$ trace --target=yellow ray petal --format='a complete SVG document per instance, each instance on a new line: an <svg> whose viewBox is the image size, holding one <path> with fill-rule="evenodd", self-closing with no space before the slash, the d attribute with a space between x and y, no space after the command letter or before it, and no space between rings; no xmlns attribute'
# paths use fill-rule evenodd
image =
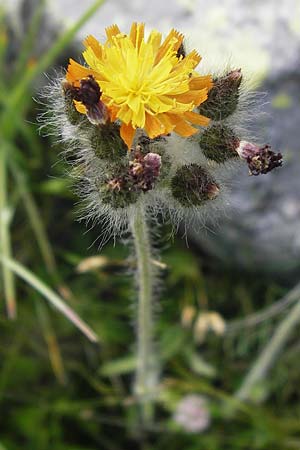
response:
<svg viewBox="0 0 300 450"><path fill-rule="evenodd" d="M206 126L209 124L210 120L210 119L202 115L191 111L188 111L183 114L183 117L190 122L194 124L202 126Z"/></svg>
<svg viewBox="0 0 300 450"><path fill-rule="evenodd" d="M194 106L197 106L206 101L208 96L208 92L207 88L196 91L191 91L191 92L193 96L193 102Z"/></svg>
<svg viewBox="0 0 300 450"><path fill-rule="evenodd" d="M112 122L116 121L118 117L118 114L119 108L114 105L113 105L109 107L108 108L110 120ZM108 102L106 98L102 95L101 99L105 105L106 104L108 103Z"/></svg>
<svg viewBox="0 0 300 450"><path fill-rule="evenodd" d="M88 35L84 41L84 44L86 48L90 47L93 51L96 57L100 59L103 57L103 49L101 45L94 36L90 35L89 36Z"/></svg>
<svg viewBox="0 0 300 450"><path fill-rule="evenodd" d="M85 104L84 106L81 102L74 100L74 104L77 111L82 114L86 114L87 112L87 108L86 110Z"/></svg>
<svg viewBox="0 0 300 450"><path fill-rule="evenodd" d="M204 102L207 98L207 90L205 89L200 90L202 91L189 91L182 94L180 94L173 96L176 100L177 102L185 104L191 104L195 106L197 106Z"/></svg>
<svg viewBox="0 0 300 450"><path fill-rule="evenodd" d="M187 58L184 58L183 62L186 62L191 61L193 64L194 69L200 62L202 58L196 50L192 50L186 57Z"/></svg>
<svg viewBox="0 0 300 450"><path fill-rule="evenodd" d="M189 81L189 86L191 90L200 90L206 88L209 90L213 87L212 75L207 75L205 76L199 76L191 78L190 83Z"/></svg>
<svg viewBox="0 0 300 450"><path fill-rule="evenodd" d="M71 83L75 86L79 86L80 84L80 80L87 77L91 75L95 76L95 72L92 69L84 67L72 59L71 60L70 58L66 76L67 81Z"/></svg>
<svg viewBox="0 0 300 450"><path fill-rule="evenodd" d="M143 23L138 23L134 22L131 27L130 34L130 38L135 48L139 49L142 41L144 37L144 32L145 24Z"/></svg>
<svg viewBox="0 0 300 450"><path fill-rule="evenodd" d="M190 125L183 119L180 116L168 113L172 121L175 125L174 131L178 134L183 137L188 137L200 131Z"/></svg>
<svg viewBox="0 0 300 450"><path fill-rule="evenodd" d="M155 116L148 113L146 114L145 123L145 129L149 137L152 139L160 135L165 134L165 127L161 121Z"/></svg>
<svg viewBox="0 0 300 450"><path fill-rule="evenodd" d="M165 129L164 133L162 134L167 134L171 133L174 129L175 128L175 124L172 121L170 117L166 114L159 114L157 117L162 124L164 125Z"/></svg>
<svg viewBox="0 0 300 450"><path fill-rule="evenodd" d="M162 34L155 30L153 30L150 34L148 38L147 43L151 45L153 50L153 54L156 54L160 46L161 42Z"/></svg>
<svg viewBox="0 0 300 450"><path fill-rule="evenodd" d="M85 60L85 61L88 65L93 70L98 74L98 62L99 60L95 55L91 47L88 47L82 54Z"/></svg>
<svg viewBox="0 0 300 450"><path fill-rule="evenodd" d="M106 32L107 38L109 41L112 40L113 37L121 33L119 27L115 24L111 26L106 28L105 30Z"/></svg>
<svg viewBox="0 0 300 450"><path fill-rule="evenodd" d="M171 48L173 52L177 52L177 51L182 43L184 36L176 30L174 29L173 28L159 49L156 57L155 64L158 64L159 62Z"/></svg>
<svg viewBox="0 0 300 450"><path fill-rule="evenodd" d="M122 123L120 130L120 135L123 140L126 144L129 150L131 149L132 144L135 132L135 130L132 126L131 124L126 125L125 123Z"/></svg>

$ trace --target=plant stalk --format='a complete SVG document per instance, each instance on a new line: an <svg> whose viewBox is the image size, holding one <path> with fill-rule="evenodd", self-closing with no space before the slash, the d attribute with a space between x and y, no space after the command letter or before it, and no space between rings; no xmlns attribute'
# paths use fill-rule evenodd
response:
<svg viewBox="0 0 300 450"><path fill-rule="evenodd" d="M151 423L153 412L153 401L156 393L158 380L158 364L154 350L153 339L154 335L153 324L153 301L155 274L155 268L152 263L151 243L146 218L146 212L141 204L139 207L135 209L130 222L135 248L137 264L138 306L137 315L137 360L134 392L141 407L142 419L145 425Z"/></svg>
<svg viewBox="0 0 300 450"><path fill-rule="evenodd" d="M11 258L12 252L11 246L10 223L10 212L7 195L7 173L6 146L1 143L0 152L0 246L2 254L7 258ZM9 267L3 265L2 270L3 286L8 318L12 319L16 318L16 297L14 279L13 273Z"/></svg>

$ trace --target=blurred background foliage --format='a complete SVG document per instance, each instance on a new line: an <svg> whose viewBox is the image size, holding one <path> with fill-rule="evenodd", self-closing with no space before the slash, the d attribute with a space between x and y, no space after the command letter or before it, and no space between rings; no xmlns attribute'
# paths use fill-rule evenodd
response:
<svg viewBox="0 0 300 450"><path fill-rule="evenodd" d="M53 67L66 66L69 56L78 54L74 39L77 31L103 2L98 0L77 23L65 32L51 23L43 2L24 1L18 15L18 29L2 5L0 40L0 91L1 159L0 163L1 249L2 273L1 284L0 349L0 450L80 450L168 449L179 450L262 449L300 449L299 362L299 336L294 332L268 375L251 393L250 403L241 404L233 396L259 353L270 341L276 327L299 297L297 285L290 297L291 280L278 280L263 274L246 272L220 262L198 247L190 246L179 236L169 241L170 229L166 226L161 228L162 263L162 291L157 313L157 340L164 367L154 424L146 430L139 427L137 407L131 393L132 374L134 369L134 327L131 320L135 294L130 274L134 262L130 258L130 246L111 242L97 253L97 240L101 226L88 229L77 221L75 212L77 199L73 196L60 148L50 137L41 137L38 132L37 115L45 107L32 100L48 81L42 72L53 73ZM176 406L187 394L198 394L206 398L211 420L207 429L190 434L173 419ZM90 342L70 321L51 306L54 297L77 313L98 336L98 343Z"/></svg>

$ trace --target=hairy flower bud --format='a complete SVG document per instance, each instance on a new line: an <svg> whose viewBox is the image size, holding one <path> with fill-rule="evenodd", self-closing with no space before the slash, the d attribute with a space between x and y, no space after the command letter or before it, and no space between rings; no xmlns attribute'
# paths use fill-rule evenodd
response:
<svg viewBox="0 0 300 450"><path fill-rule="evenodd" d="M222 123L218 123L213 125L205 130L200 138L199 144L202 150L204 155L209 159L214 161L218 163L223 163L228 160L233 158L237 158L238 156L235 150L239 144L240 141L234 133L232 129Z"/></svg>
<svg viewBox="0 0 300 450"><path fill-rule="evenodd" d="M160 162L160 180L161 180L168 176L170 171L171 163L170 158L165 149L166 138L161 136L151 139L144 135L139 137L137 143L137 147L142 154L145 155L149 153L153 153L159 155L161 159Z"/></svg>
<svg viewBox="0 0 300 450"><path fill-rule="evenodd" d="M124 142L120 136L120 126L115 123L108 122L106 125L100 126L94 128L93 133L90 139L91 146L94 151L96 156L101 159L105 160L116 161L123 157L127 155L127 148Z"/></svg>
<svg viewBox="0 0 300 450"><path fill-rule="evenodd" d="M154 180L158 177L160 173L161 161L161 156L155 153L148 153L144 158L145 168L145 172L148 176Z"/></svg>
<svg viewBox="0 0 300 450"><path fill-rule="evenodd" d="M73 88L71 84L65 80L62 83L63 95L64 93L65 112L68 120L72 125L76 125L80 124L84 119L85 121L85 117L76 110L74 103L74 93Z"/></svg>
<svg viewBox="0 0 300 450"><path fill-rule="evenodd" d="M120 208L123 209L136 202L138 198L140 193L132 188L127 177L123 174L109 179L104 185L102 184L99 188L100 195L104 204L109 204L112 208L116 209Z"/></svg>
<svg viewBox="0 0 300 450"><path fill-rule="evenodd" d="M161 161L160 155L153 153L149 153L144 156L137 147L134 158L129 164L129 175L135 188L144 192L153 189L155 181L156 181L160 173Z"/></svg>
<svg viewBox="0 0 300 450"><path fill-rule="evenodd" d="M196 164L191 164L189 165L185 165L179 168L171 181L171 188L174 198L185 207L202 205L206 201L215 199L218 196L220 189L217 183L207 170Z"/></svg>
<svg viewBox="0 0 300 450"><path fill-rule="evenodd" d="M131 152L129 160L116 168L113 176L106 181L105 185L100 188L103 195L103 202L111 204L112 207L117 208L123 208L131 204L136 202L141 193L145 193L153 189L160 175L161 161L161 156L155 153L147 153L145 156L140 150L140 146L137 146L135 150Z"/></svg>
<svg viewBox="0 0 300 450"><path fill-rule="evenodd" d="M224 119L234 113L238 105L239 97L239 90L242 79L242 74L240 69L230 71L227 75L214 79L214 84L211 90L209 91L207 100L199 106L199 112L215 121L219 121Z"/></svg>
<svg viewBox="0 0 300 450"><path fill-rule="evenodd" d="M236 150L239 156L247 162L249 169L249 174L256 176L261 174L265 174L269 172L275 168L282 166L282 154L273 152L268 144L262 147L260 147L246 141L241 141L237 149Z"/></svg>

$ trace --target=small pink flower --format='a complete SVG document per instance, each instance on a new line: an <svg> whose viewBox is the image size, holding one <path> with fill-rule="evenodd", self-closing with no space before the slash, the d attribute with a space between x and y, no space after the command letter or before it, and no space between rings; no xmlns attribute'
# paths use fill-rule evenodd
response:
<svg viewBox="0 0 300 450"><path fill-rule="evenodd" d="M179 425L186 431L192 433L196 433L201 432L208 428L211 422L210 417L210 413L207 404L207 400L203 396L195 394L190 394L182 398L177 405L176 410L174 416L174 421Z"/></svg>

